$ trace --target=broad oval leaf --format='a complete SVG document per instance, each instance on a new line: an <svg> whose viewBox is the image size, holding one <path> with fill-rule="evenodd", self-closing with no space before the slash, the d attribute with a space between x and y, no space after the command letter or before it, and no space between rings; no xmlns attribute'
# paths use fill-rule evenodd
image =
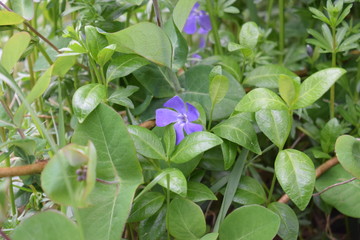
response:
<svg viewBox="0 0 360 240"><path fill-rule="evenodd" d="M86 118L102 101L106 99L106 88L104 85L98 84L88 84L77 89L73 96L72 102L74 113L78 119L81 124Z"/></svg>
<svg viewBox="0 0 360 240"><path fill-rule="evenodd" d="M266 195L264 190L260 183L254 179L248 176L242 176L234 197L233 201L237 203L245 205L254 204L263 204L267 199L266 200Z"/></svg>
<svg viewBox="0 0 360 240"><path fill-rule="evenodd" d="M286 102L288 106L291 106L296 98L297 98L300 90L300 82L295 80L293 78L283 74L281 74L278 81L279 85L279 91L280 95L285 102Z"/></svg>
<svg viewBox="0 0 360 240"><path fill-rule="evenodd" d="M254 22L248 22L244 24L243 23L239 36L239 40L241 45L250 48L255 48L257 44L260 34L259 29L256 23Z"/></svg>
<svg viewBox="0 0 360 240"><path fill-rule="evenodd" d="M256 88L245 95L240 101L235 108L236 111L245 112L255 112L263 109L274 110L287 110L287 106L285 103L277 94L270 90L265 88Z"/></svg>
<svg viewBox="0 0 360 240"><path fill-rule="evenodd" d="M19 226L17 226L11 234L11 239L16 240L21 240L25 239L32 240L46 240L50 239L55 240L65 240L63 239L79 240L83 239L81 235L79 227L73 222L61 213L52 210L48 210L34 215L29 218L24 220Z"/></svg>
<svg viewBox="0 0 360 240"><path fill-rule="evenodd" d="M176 198L170 203L169 208L167 214L168 224L167 228L171 235L177 239L181 239L194 240L198 239L204 235L206 230L206 225L204 216L202 211L200 207L191 201L186 199Z"/></svg>
<svg viewBox="0 0 360 240"><path fill-rule="evenodd" d="M329 68L327 69L321 70L313 74L304 81L300 86L300 90L299 95L294 102L293 109L303 108L311 105L330 89L330 88L340 77L346 73L346 70L341 68Z"/></svg>
<svg viewBox="0 0 360 240"><path fill-rule="evenodd" d="M258 205L251 205L247 206L241 207L231 213L225 218L220 227L219 234L219 240L237 240L241 239L245 240L271 240L275 237L280 225L280 218L274 213L270 210Z"/></svg>
<svg viewBox="0 0 360 240"><path fill-rule="evenodd" d="M211 133L202 131L200 132L196 132L186 136L176 148L170 159L172 162L179 163L183 163L189 161L194 158L198 155L222 143L222 139Z"/></svg>
<svg viewBox="0 0 360 240"><path fill-rule="evenodd" d="M24 18L16 13L15 12L11 12L6 10L0 10L0 26L9 25L16 25L22 23L24 20Z"/></svg>
<svg viewBox="0 0 360 240"><path fill-rule="evenodd" d="M164 195L158 192L148 192L144 194L141 197L135 201L132 207L132 210L128 219L128 222L138 222L148 218L155 214L161 207L162 206L165 199Z"/></svg>
<svg viewBox="0 0 360 240"><path fill-rule="evenodd" d="M142 22L115 33L106 34L106 38L107 38L110 44L116 44L116 51L124 53L133 54L137 54L157 64L166 66L171 68L172 51L172 47L169 39L164 31L156 25L152 23L146 22Z"/></svg>
<svg viewBox="0 0 360 240"><path fill-rule="evenodd" d="M337 157L343 168L354 176L358 178L360 178L360 140L348 135L344 135L342 136L341 136L336 140L335 149Z"/></svg>
<svg viewBox="0 0 360 240"><path fill-rule="evenodd" d="M273 202L267 207L279 216L281 221L280 226L278 233L278 234L282 239L291 240L296 240L298 239L299 229L299 222L297 217L294 211L286 204L277 202Z"/></svg>
<svg viewBox="0 0 360 240"><path fill-rule="evenodd" d="M290 116L289 112L285 110L261 110L255 113L256 121L261 131L280 149L282 149L289 135L291 128L292 120L292 116Z"/></svg>
<svg viewBox="0 0 360 240"><path fill-rule="evenodd" d="M294 149L287 149L279 152L276 158L275 163L275 170L276 176L281 186L285 192L296 205L300 210L304 210L308 204L311 198L314 189L315 181L315 170L314 165L312 161L306 154Z"/></svg>
<svg viewBox="0 0 360 240"><path fill-rule="evenodd" d="M257 154L261 154L261 149L260 149L256 133L250 121L244 117L240 114L239 114L226 120L215 126L212 130L215 134L221 137L238 144L248 149Z"/></svg>
<svg viewBox="0 0 360 240"><path fill-rule="evenodd" d="M131 125L127 127L133 139L137 152L146 157L154 159L161 159L166 161L167 159L164 149L160 140L156 135L156 134L149 130L143 127Z"/></svg>
<svg viewBox="0 0 360 240"><path fill-rule="evenodd" d="M217 200L216 196L214 194L207 186L201 183L190 181L188 182L187 197L188 199L194 202L199 202L209 200Z"/></svg>
<svg viewBox="0 0 360 240"><path fill-rule="evenodd" d="M225 97L227 92L229 88L229 81L227 77L223 75L217 75L210 81L209 92L210 98L213 106L217 104Z"/></svg>
<svg viewBox="0 0 360 240"><path fill-rule="evenodd" d="M160 174L157 176L161 175L162 177L158 180L158 184L162 186L167 189L168 187L168 175L170 180L169 189L173 192L178 194L181 196L185 197L187 194L187 182L185 177L183 173L179 170L175 168L169 168L162 170Z"/></svg>
<svg viewBox="0 0 360 240"><path fill-rule="evenodd" d="M319 196L328 204L331 205L337 209L337 210L345 215L355 218L360 218L360 180L356 180L349 183L334 187L323 193ZM336 165L324 173L321 177L316 180L316 190L320 191L331 185L344 181L351 179L353 176L349 173L343 169L341 165Z"/></svg>

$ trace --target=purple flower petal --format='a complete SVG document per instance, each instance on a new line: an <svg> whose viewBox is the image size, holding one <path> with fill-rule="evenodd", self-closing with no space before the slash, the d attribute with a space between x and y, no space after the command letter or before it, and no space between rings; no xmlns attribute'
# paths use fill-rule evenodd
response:
<svg viewBox="0 0 360 240"><path fill-rule="evenodd" d="M197 28L197 18L199 18L195 15L192 15L190 14L184 26L183 31L188 34L194 34L196 32Z"/></svg>
<svg viewBox="0 0 360 240"><path fill-rule="evenodd" d="M156 110L156 125L160 127L163 127L168 125L171 123L176 122L179 114L173 110L162 108Z"/></svg>
<svg viewBox="0 0 360 240"><path fill-rule="evenodd" d="M202 13L199 17L198 22L200 26L200 28L198 32L200 34L205 34L209 32L212 28L212 27L211 23L210 18L206 13L207 12L202 11L203 15Z"/></svg>
<svg viewBox="0 0 360 240"><path fill-rule="evenodd" d="M199 48L204 48L206 45L205 37L203 36L201 36L200 39L199 44Z"/></svg>
<svg viewBox="0 0 360 240"><path fill-rule="evenodd" d="M178 145L184 138L184 131L183 133L184 124L175 123L174 126L174 127L176 134L176 145Z"/></svg>
<svg viewBox="0 0 360 240"><path fill-rule="evenodd" d="M183 100L178 96L174 96L174 97L170 99L166 102L165 102L163 106L165 107L172 108L179 112L183 114L186 113L185 104Z"/></svg>
<svg viewBox="0 0 360 240"><path fill-rule="evenodd" d="M194 11L199 8L200 4L197 2L196 2L193 7L192 10L193 11Z"/></svg>
<svg viewBox="0 0 360 240"><path fill-rule="evenodd" d="M185 132L189 135L190 134L194 132L198 132L203 130L203 126L199 124L191 123L186 123L184 127Z"/></svg>
<svg viewBox="0 0 360 240"><path fill-rule="evenodd" d="M187 107L187 111L188 110L186 114L188 119L188 121L193 122L191 121L196 121L199 117L200 115L197 109L192 104L188 103L186 103Z"/></svg>

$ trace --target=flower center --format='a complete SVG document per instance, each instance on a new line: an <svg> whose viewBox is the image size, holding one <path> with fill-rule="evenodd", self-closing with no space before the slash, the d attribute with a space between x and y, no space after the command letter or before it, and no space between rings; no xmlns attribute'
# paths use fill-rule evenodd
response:
<svg viewBox="0 0 360 240"><path fill-rule="evenodd" d="M188 122L188 118L186 114L179 114L177 117L177 121L180 123L187 123Z"/></svg>

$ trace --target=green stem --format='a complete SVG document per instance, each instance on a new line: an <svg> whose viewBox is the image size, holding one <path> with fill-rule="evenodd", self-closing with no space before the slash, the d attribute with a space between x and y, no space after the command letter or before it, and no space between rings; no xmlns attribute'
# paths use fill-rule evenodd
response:
<svg viewBox="0 0 360 240"><path fill-rule="evenodd" d="M334 118L335 114L335 83L331 86L330 91L330 119ZM334 27L332 27L332 36L333 40L332 53L332 67L336 67L336 47L337 49L336 42L336 28Z"/></svg>
<svg viewBox="0 0 360 240"><path fill-rule="evenodd" d="M58 121L59 136L59 140L58 144L60 148L64 147L66 143L65 134L65 123L64 118L63 101L61 83L62 79L60 78L59 77L58 84L58 96L59 112Z"/></svg>
<svg viewBox="0 0 360 240"><path fill-rule="evenodd" d="M98 83L103 84L102 81L101 76L95 62L94 61L94 60L89 57L89 61L90 65L96 76L97 80Z"/></svg>
<svg viewBox="0 0 360 240"><path fill-rule="evenodd" d="M212 31L211 31L213 35L215 43L215 54L218 55L222 55L223 53L222 47L221 44L220 39L217 22L217 17L215 12L214 11L214 5L212 1L213 0L206 0L206 7L209 14L212 27Z"/></svg>
<svg viewBox="0 0 360 240"><path fill-rule="evenodd" d="M271 15L274 2L274 0L269 0L268 2L267 15L266 22L267 20L266 24L267 28L269 27L270 23Z"/></svg>
<svg viewBox="0 0 360 240"><path fill-rule="evenodd" d="M268 206L271 202L272 198L272 196L274 189L276 181L276 175L274 172L273 176L270 189L269 192L268 198L267 200L267 204Z"/></svg>
<svg viewBox="0 0 360 240"><path fill-rule="evenodd" d="M51 65L53 64L53 62L49 55L47 53L43 46L39 43L36 44L36 45L39 50L45 58L47 62Z"/></svg>
<svg viewBox="0 0 360 240"><path fill-rule="evenodd" d="M285 34L284 17L284 0L279 0L279 52L280 50L279 63L282 64L283 64L284 54L284 44Z"/></svg>

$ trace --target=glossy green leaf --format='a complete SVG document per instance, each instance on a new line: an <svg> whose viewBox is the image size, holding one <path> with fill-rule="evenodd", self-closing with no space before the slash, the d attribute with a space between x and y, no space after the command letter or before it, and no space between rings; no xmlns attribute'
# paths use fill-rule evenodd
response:
<svg viewBox="0 0 360 240"><path fill-rule="evenodd" d="M26 97L26 101L30 104L33 102L43 94L50 84L53 67L50 67L36 82L36 83L30 92ZM25 107L24 103L22 103L17 110L14 115L14 123L19 126L21 125L24 115L26 111L26 107Z"/></svg>
<svg viewBox="0 0 360 240"><path fill-rule="evenodd" d="M255 204L263 204L267 200L265 192L263 188L260 183L253 178L252 178L248 176L242 176L237 190L236 191L233 201L240 204L244 205Z"/></svg>
<svg viewBox="0 0 360 240"><path fill-rule="evenodd" d="M77 89L73 96L72 103L73 108L75 116L77 117L80 123L82 123L86 118L100 103L106 99L106 88L104 85L98 84L87 84Z"/></svg>
<svg viewBox="0 0 360 240"><path fill-rule="evenodd" d="M291 77L286 75L281 74L278 79L279 89L280 95L285 102L286 102L288 106L291 106L295 100L298 96L300 89L300 82L297 81Z"/></svg>
<svg viewBox="0 0 360 240"><path fill-rule="evenodd" d="M330 89L330 88L340 77L346 73L346 70L339 68L329 68L327 69L321 70L313 74L309 77L301 84L300 89L299 95L294 103L293 109L303 108L311 105Z"/></svg>
<svg viewBox="0 0 360 240"><path fill-rule="evenodd" d="M85 147L74 144L70 144L59 150L55 156L51 159L42 172L41 177L42 187L47 196L53 201L60 204L68 205L78 207L84 207L89 204L87 198L95 186L96 170L96 160L97 160L95 147L91 142ZM87 166L86 177L85 181L78 181L76 171L85 165Z"/></svg>
<svg viewBox="0 0 360 240"><path fill-rule="evenodd" d="M13 11L23 17L27 20L29 20L33 19L34 13L34 3L33 1L23 0L10 0L12 9Z"/></svg>
<svg viewBox="0 0 360 240"><path fill-rule="evenodd" d="M291 240L296 240L298 239L299 231L299 222L297 217L294 211L287 205L283 203L275 202L274 202L267 206L271 210L279 216L281 221L280 226L278 233L278 234L282 239Z"/></svg>
<svg viewBox="0 0 360 240"><path fill-rule="evenodd" d="M145 65L149 64L149 61L144 58L134 54L125 54L127 55L122 55L112 59L108 67L106 75L107 82L109 82L117 78L123 77L128 75L138 69Z"/></svg>
<svg viewBox="0 0 360 240"><path fill-rule="evenodd" d="M112 45L107 46L99 51L97 55L97 62L100 66L104 66L111 58L115 50L116 46L115 44L110 44Z"/></svg>
<svg viewBox="0 0 360 240"><path fill-rule="evenodd" d="M280 218L276 214L269 210L261 206L257 205L250 205L248 206L240 207L228 215L225 219L221 225L219 233L219 239L222 240L270 240L275 237L280 225Z"/></svg>
<svg viewBox="0 0 360 240"><path fill-rule="evenodd" d="M174 22L177 27L181 32L191 11L196 2L196 0L179 0L176 5L173 11L173 16Z"/></svg>
<svg viewBox="0 0 360 240"><path fill-rule="evenodd" d="M339 161L343 168L350 173L355 177L360 178L360 141L357 139L351 136L347 135L344 135L339 137L336 141L335 147L335 151Z"/></svg>
<svg viewBox="0 0 360 240"><path fill-rule="evenodd" d="M304 210L308 204L311 198L314 189L315 181L315 169L314 165L312 161L306 154L294 149L287 149L279 152L276 158L275 163L275 170L276 176L281 186L285 192L296 205L300 210Z"/></svg>
<svg viewBox="0 0 360 240"><path fill-rule="evenodd" d="M292 117L287 110L261 110L255 113L256 122L261 131L280 149L282 149L290 133L292 122Z"/></svg>
<svg viewBox="0 0 360 240"><path fill-rule="evenodd" d="M131 206L136 189L142 182L142 174L140 165L136 156L136 151L133 142L124 122L118 113L104 104L100 104L85 120L83 123L78 124L73 136L72 141L78 144L85 144L90 140L95 146L98 157L96 172L96 177L103 180L112 181L119 181L119 184L104 184L97 182L94 189L88 200L92 203L91 207L80 209L81 224L84 230L85 239L90 240L95 240L102 239L106 240L119 239L121 236L128 216L130 212Z"/></svg>
<svg viewBox="0 0 360 240"><path fill-rule="evenodd" d="M185 197L187 193L187 182L185 177L181 171L175 168L169 168L162 170L160 174L163 176L159 179L158 184L162 186L167 189L168 187L168 177L170 181L169 189L173 192L178 194L181 196Z"/></svg>
<svg viewBox="0 0 360 240"><path fill-rule="evenodd" d="M164 195L158 192L147 192L135 201L133 205L132 210L128 219L128 222L138 222L148 218L155 214L161 207L162 206L165 199Z"/></svg>
<svg viewBox="0 0 360 240"><path fill-rule="evenodd" d="M77 240L82 240L82 239L79 227L72 221L62 214L56 211L50 210L41 212L24 220L19 226L14 229L10 236L14 240L21 240L25 239L32 240L46 240L50 239L55 240L62 240L66 239Z"/></svg>
<svg viewBox="0 0 360 240"><path fill-rule="evenodd" d="M20 33L15 33L6 43L2 50L1 61L0 61L3 66L6 70L6 71L10 72L11 70L15 65L16 64L23 53L28 46L30 42L31 38L30 34L26 32L18 32Z"/></svg>
<svg viewBox="0 0 360 240"><path fill-rule="evenodd" d="M134 93L139 90L139 87L130 85L129 85L125 88L121 87L114 91L108 99L109 102L117 104L133 109L134 107L133 103L128 97L132 95Z"/></svg>
<svg viewBox="0 0 360 240"><path fill-rule="evenodd" d="M7 25L16 25L22 23L24 20L24 18L16 13L15 12L11 12L6 10L0 10L0 26Z"/></svg>
<svg viewBox="0 0 360 240"><path fill-rule="evenodd" d="M167 159L164 149L160 140L153 132L143 127L131 125L127 127L133 139L137 152L146 157L153 159L161 159L166 161Z"/></svg>
<svg viewBox="0 0 360 240"><path fill-rule="evenodd" d="M151 217L140 222L139 227L138 234L139 232L139 239L144 240L151 240L155 239L162 240L166 240L167 236L166 229L166 206L163 206L159 211L159 212Z"/></svg>
<svg viewBox="0 0 360 240"><path fill-rule="evenodd" d="M174 127L171 125L169 125L165 127L164 133L162 138L165 148L165 149L167 156L171 156L171 155L175 149L176 145L176 135Z"/></svg>
<svg viewBox="0 0 360 240"><path fill-rule="evenodd" d="M194 158L198 155L222 143L221 139L215 135L208 132L202 131L200 132L196 132L189 135L184 138L176 148L175 151L170 158L171 161L175 163L183 163L189 161Z"/></svg>
<svg viewBox="0 0 360 240"><path fill-rule="evenodd" d="M274 110L287 110L287 107L285 103L277 94L270 90L265 88L256 88L245 95L240 101L235 108L236 111L245 112L255 112L263 109Z"/></svg>
<svg viewBox="0 0 360 240"><path fill-rule="evenodd" d="M245 118L242 114L238 114L228 119L223 121L219 124L215 126L212 130L215 134L221 137L238 144L248 149L257 154L261 154L261 150L259 146L258 140L254 128L249 120Z"/></svg>
<svg viewBox="0 0 360 240"><path fill-rule="evenodd" d="M210 81L209 92L210 98L213 106L214 106L220 102L225 97L227 92L229 88L229 81L227 77L222 75L217 75Z"/></svg>
<svg viewBox="0 0 360 240"><path fill-rule="evenodd" d="M254 69L248 74L243 83L244 85L248 85L253 86L265 88L278 88L278 81L281 75L286 75L290 77L297 77L297 75L293 73L293 72L282 66L269 64L264 66L258 67Z"/></svg>
<svg viewBox="0 0 360 240"><path fill-rule="evenodd" d="M168 223L167 228L171 235L177 239L181 239L194 240L198 239L204 235L206 230L206 225L204 216L202 211L200 207L191 201L186 199L176 198L170 203L169 208L167 214L167 219Z"/></svg>
<svg viewBox="0 0 360 240"><path fill-rule="evenodd" d="M241 45L250 48L255 48L259 39L260 33L257 24L254 22L248 22L244 24L243 23L239 36L239 40Z"/></svg>
<svg viewBox="0 0 360 240"><path fill-rule="evenodd" d="M106 39L103 35L98 32L96 27L90 25L86 25L85 28L86 44L88 52L89 51L92 58L97 61L98 60L97 57L100 51L105 48L108 44Z"/></svg>
<svg viewBox="0 0 360 240"><path fill-rule="evenodd" d="M71 68L76 62L76 56L61 56L57 58L54 63L53 76L57 76L64 77L65 75Z"/></svg>
<svg viewBox="0 0 360 240"><path fill-rule="evenodd" d="M326 153L329 153L334 151L335 147L335 143L338 137L342 134L347 132L346 128L343 127L336 118L334 118L329 120L321 130L320 133L320 141L322 150Z"/></svg>
<svg viewBox="0 0 360 240"><path fill-rule="evenodd" d="M143 22L131 26L125 29L115 33L106 34L106 38L107 38L110 44L116 44L116 51L124 53L133 54L137 54L157 64L166 66L170 68L171 67L172 51L172 47L169 39L163 30L156 25L152 23L147 22Z"/></svg>
<svg viewBox="0 0 360 240"><path fill-rule="evenodd" d="M356 180L349 183L334 187L325 192L320 195L321 199L325 201L328 204L336 208L340 212L350 217L356 218L360 218L360 180ZM344 169L343 169L341 165L336 165L324 173L321 177L316 180L316 190L321 191L327 187L337 183L345 181L351 179L353 176Z"/></svg>
<svg viewBox="0 0 360 240"><path fill-rule="evenodd" d="M217 200L216 196L214 194L207 186L201 183L190 181L188 182L187 197L188 199L194 202L199 202L209 200Z"/></svg>
<svg viewBox="0 0 360 240"><path fill-rule="evenodd" d="M232 166L235 160L237 153L237 145L230 141L224 139L222 145L221 143L222 154L223 152L224 165L224 169L227 170Z"/></svg>

